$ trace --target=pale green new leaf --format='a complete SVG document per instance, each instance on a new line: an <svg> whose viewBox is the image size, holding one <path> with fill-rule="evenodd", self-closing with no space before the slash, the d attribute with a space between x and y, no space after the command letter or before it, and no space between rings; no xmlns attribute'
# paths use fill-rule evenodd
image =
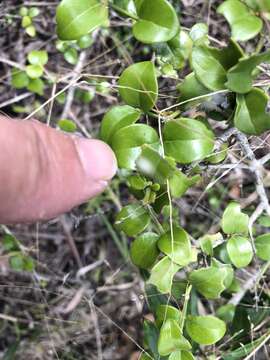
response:
<svg viewBox="0 0 270 360"><path fill-rule="evenodd" d="M178 265L172 262L170 258L166 256L166 257L163 258L152 268L150 277L148 281L151 284L157 287L158 291L162 293L170 293L171 291L172 283L174 275L176 274L181 267Z"/></svg>
<svg viewBox="0 0 270 360"><path fill-rule="evenodd" d="M268 233L261 235L256 238L255 243L256 253L259 258L266 261L270 261L270 234Z"/></svg>
<svg viewBox="0 0 270 360"><path fill-rule="evenodd" d="M142 205L138 203L139 204L132 204L125 207L117 214L115 222L115 227L119 230L123 231L129 236L135 236L145 230L150 222L150 215Z"/></svg>
<svg viewBox="0 0 270 360"><path fill-rule="evenodd" d="M161 356L166 356L177 350L190 350L191 346L187 339L186 340L182 334L179 324L176 320L170 319L169 319L165 321L160 330L160 333L158 341L158 351Z"/></svg>
<svg viewBox="0 0 270 360"><path fill-rule="evenodd" d="M175 306L165 305L162 304L158 306L156 312L156 323L159 328L163 323L169 319L173 319L174 320L178 323L180 322L181 314L182 314L180 310L174 307Z"/></svg>
<svg viewBox="0 0 270 360"><path fill-rule="evenodd" d="M248 234L249 215L248 217L248 215L241 212L241 208L239 204L235 202L231 202L226 208L223 214L221 226L222 226L222 230L227 234Z"/></svg>
<svg viewBox="0 0 270 360"><path fill-rule="evenodd" d="M226 331L226 326L225 322L213 316L209 315L207 316L188 316L186 322L186 328L187 332L192 339L196 342L202 345L210 345L214 344L220 340L225 335Z"/></svg>
<svg viewBox="0 0 270 360"><path fill-rule="evenodd" d="M176 351L172 353L170 354L172 355L170 355L168 360L195 360L195 359L191 352L187 351Z"/></svg>

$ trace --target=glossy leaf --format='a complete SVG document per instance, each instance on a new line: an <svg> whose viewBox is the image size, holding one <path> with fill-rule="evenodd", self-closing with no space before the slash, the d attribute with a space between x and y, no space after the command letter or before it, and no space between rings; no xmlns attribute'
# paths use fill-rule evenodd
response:
<svg viewBox="0 0 270 360"><path fill-rule="evenodd" d="M129 236L135 236L143 231L148 225L150 221L150 217L148 213L145 209L141 204L132 204L125 207L117 214L116 218L115 225L118 230L122 230L124 232Z"/></svg>
<svg viewBox="0 0 270 360"><path fill-rule="evenodd" d="M239 204L235 202L231 202L226 208L223 214L221 227L222 225L222 230L227 234L248 234L248 230L249 216L241 212L241 208Z"/></svg>
<svg viewBox="0 0 270 360"><path fill-rule="evenodd" d="M167 256L163 258L152 268L150 277L148 281L150 284L155 285L160 293L170 293L171 291L172 283L174 275L177 273L180 268L180 266L172 262L169 257L168 258Z"/></svg>
<svg viewBox="0 0 270 360"><path fill-rule="evenodd" d="M138 20L133 27L133 33L136 39L144 43L150 44L153 43L165 42L173 38L176 34L179 28L178 18L174 9L172 5L166 0L142 0L139 7L137 9Z"/></svg>
<svg viewBox="0 0 270 360"><path fill-rule="evenodd" d="M135 124L122 128L115 133L112 137L111 141L111 145L116 155L118 162L119 167L128 169L135 170L136 166L135 162L139 155L141 154L142 146L146 144L152 145L154 144L158 144L159 138L157 132L151 127L147 125L143 124Z"/></svg>
<svg viewBox="0 0 270 360"><path fill-rule="evenodd" d="M182 334L179 324L178 323L178 322L172 319L168 319L162 326L160 332L158 343L158 351L161 356L166 356L177 350L190 350L191 346L187 339L186 340Z"/></svg>
<svg viewBox="0 0 270 360"><path fill-rule="evenodd" d="M141 112L139 110L127 105L119 106L115 106L108 111L105 115L102 120L100 134L101 139L109 144L113 135L120 129L134 123L139 119Z"/></svg>
<svg viewBox="0 0 270 360"><path fill-rule="evenodd" d="M166 155L172 157L179 163L188 164L194 161L202 160L211 153L214 147L214 135L212 131L207 128L205 124L198 120L185 118L178 119L166 122L163 132L164 146Z"/></svg>
<svg viewBox="0 0 270 360"><path fill-rule="evenodd" d="M252 260L253 256L253 252L252 247L250 242L247 238L240 236L233 236L228 240L227 245L227 249L231 262L238 268L246 267Z"/></svg>
<svg viewBox="0 0 270 360"><path fill-rule="evenodd" d="M248 57L244 57L240 59L238 63L229 70L227 74L227 78L228 80L226 84L227 88L237 93L245 94L249 92L252 88L252 83L253 77L252 75L255 68L263 62L270 62L270 50L259 54L255 54Z"/></svg>
<svg viewBox="0 0 270 360"><path fill-rule="evenodd" d="M144 269L147 269L153 266L158 256L159 252L157 247L158 235L154 233L145 233L138 237L132 242L131 247L130 254L132 262L137 266Z"/></svg>
<svg viewBox="0 0 270 360"><path fill-rule="evenodd" d="M225 284L228 276L228 269L222 268L223 267L209 266L211 267L203 268L196 270L192 271L189 276L189 280L196 290L200 293L205 297L209 299L214 299L219 298L221 293L227 288Z"/></svg>
<svg viewBox="0 0 270 360"><path fill-rule="evenodd" d="M234 117L234 123L237 128L241 131L247 134L252 135L259 135L266 131L270 129L270 114L266 113L267 104L269 99L266 93L262 90L257 88L253 88L250 92L244 95L240 94L237 95L237 106Z"/></svg>
<svg viewBox="0 0 270 360"><path fill-rule="evenodd" d="M139 173L151 179L160 184L164 184L168 178L170 178L173 173L175 169L171 164L158 153L159 152L154 150L148 145L143 145L142 150L139 156L136 161L136 168Z"/></svg>
<svg viewBox="0 0 270 360"><path fill-rule="evenodd" d="M227 78L227 70L234 66L243 55L242 49L238 45L238 44L231 40L226 48L220 49L215 48L208 46L198 46L194 47L192 54L192 58L191 63L196 76L201 83L207 88L214 91L219 90L225 89L225 85Z"/></svg>
<svg viewBox="0 0 270 360"><path fill-rule="evenodd" d="M168 360L195 360L195 359L191 352L187 351L176 351L172 353L170 354L172 355L170 355Z"/></svg>
<svg viewBox="0 0 270 360"><path fill-rule="evenodd" d="M158 241L158 245L159 249L169 257L175 263L181 266L186 266L190 262L191 254L191 246L189 236L184 229L174 225L173 232L173 238L170 230L161 236Z"/></svg>
<svg viewBox="0 0 270 360"><path fill-rule="evenodd" d="M203 85L196 77L195 73L193 72L192 72L185 77L184 81L177 86L177 88L180 93L180 101L182 102L205 95L211 92L208 88ZM202 102L203 100L207 100L207 97L205 97L201 99L196 99L192 100L187 103L187 106L194 106L198 103Z"/></svg>
<svg viewBox="0 0 270 360"><path fill-rule="evenodd" d="M169 319L173 319L174 320L178 323L180 322L181 315L181 311L175 307L174 306L166 305L160 305L157 307L156 314L156 323L158 327L162 326L163 323Z"/></svg>
<svg viewBox="0 0 270 360"><path fill-rule="evenodd" d="M56 15L57 29L57 34L61 40L78 40L83 36L93 31L107 22L108 14L108 6L104 0L62 0L58 6Z"/></svg>
<svg viewBox="0 0 270 360"><path fill-rule="evenodd" d="M190 56L192 51L193 43L189 35L186 31L181 30L177 33L175 37L173 38L167 43L173 55L172 63L174 68L177 69L181 69L184 65L186 60L188 60Z"/></svg>
<svg viewBox="0 0 270 360"><path fill-rule="evenodd" d="M146 112L153 108L156 102L158 94L158 87L155 69L154 64L150 61L146 61L144 62L136 63L130 66L126 69L122 73L118 82L120 95L125 102L127 104L136 108L139 108Z"/></svg>
<svg viewBox="0 0 270 360"><path fill-rule="evenodd" d="M192 339L196 342L202 345L210 345L214 344L220 340L225 335L226 331L226 324L221 320L216 317L210 315L208 316L188 316L186 322L186 328L187 332Z"/></svg>
<svg viewBox="0 0 270 360"><path fill-rule="evenodd" d="M72 65L73 65L77 64L78 60L78 53L76 49L74 48L68 48L64 53L64 57L67 62Z"/></svg>
<svg viewBox="0 0 270 360"><path fill-rule="evenodd" d="M169 183L171 195L171 196L175 198L178 198L185 194L188 189L193 186L201 179L200 175L196 175L192 177L187 177L184 173L177 169L171 177L170 176Z"/></svg>
<svg viewBox="0 0 270 360"><path fill-rule="evenodd" d="M229 303L222 306L217 309L216 314L219 318L227 323L232 322L233 319L235 314L236 306L232 304Z"/></svg>
<svg viewBox="0 0 270 360"><path fill-rule="evenodd" d="M28 62L33 65L40 65L42 66L47 64L48 60L48 56L47 52L43 50L38 51L36 50L32 50L27 56Z"/></svg>
<svg viewBox="0 0 270 360"><path fill-rule="evenodd" d="M251 13L246 5L242 2L238 0L225 0L218 8L218 13L222 14L226 19L229 23L231 28L232 34L232 38L239 41L246 41L253 38L258 35L261 30L263 26L263 23L261 19Z"/></svg>
<svg viewBox="0 0 270 360"><path fill-rule="evenodd" d="M214 258L212 258L211 261L211 266L217 268L221 270L225 273L224 284L224 285L226 289L230 287L233 281L234 277L234 271L231 265L226 263L226 264L223 263Z"/></svg>
<svg viewBox="0 0 270 360"><path fill-rule="evenodd" d="M270 234L268 233L261 235L256 238L255 243L256 253L259 258L266 261L270 261Z"/></svg>

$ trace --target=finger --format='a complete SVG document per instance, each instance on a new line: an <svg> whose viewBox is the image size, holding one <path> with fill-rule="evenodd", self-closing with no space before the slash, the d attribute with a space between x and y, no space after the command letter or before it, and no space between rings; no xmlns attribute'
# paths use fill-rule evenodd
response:
<svg viewBox="0 0 270 360"><path fill-rule="evenodd" d="M117 168L115 156L109 146L98 140L91 140L67 135L44 125L36 121L26 121L10 120L0 116L0 223L14 223L38 221L52 218L87 200L103 191L115 173Z"/></svg>

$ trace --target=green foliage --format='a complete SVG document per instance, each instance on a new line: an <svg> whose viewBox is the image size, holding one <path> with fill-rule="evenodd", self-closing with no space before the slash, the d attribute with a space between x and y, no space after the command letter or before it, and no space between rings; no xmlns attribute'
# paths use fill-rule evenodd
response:
<svg viewBox="0 0 270 360"><path fill-rule="evenodd" d="M228 240L227 244L227 248L228 254L232 263L238 268L246 267L252 260L253 256L253 252L252 247L250 242L247 238L240 236L233 236Z"/></svg>
<svg viewBox="0 0 270 360"><path fill-rule="evenodd" d="M205 345L210 345L214 344L220 340L225 334L226 330L226 324L221 320L213 316L209 315L210 316L190 316L187 318L186 327L188 333L192 340L200 344Z"/></svg>
<svg viewBox="0 0 270 360"><path fill-rule="evenodd" d="M129 205L123 208L118 214L116 218L115 225L118 230L124 231L128 236L134 236L142 232L148 225L150 221L150 217L148 213L145 209L141 204L132 204L134 205Z"/></svg>
<svg viewBox="0 0 270 360"><path fill-rule="evenodd" d="M62 130L66 132L71 133L75 132L77 129L77 128L76 124L72 121L68 119L62 119L58 121L58 127Z"/></svg>
<svg viewBox="0 0 270 360"><path fill-rule="evenodd" d="M61 40L78 40L83 36L93 31L99 27L106 24L108 19L108 10L105 0L80 0L79 2L75 0L62 0L58 6L56 15L57 27L57 31L58 35Z"/></svg>
<svg viewBox="0 0 270 360"><path fill-rule="evenodd" d="M212 131L208 129L206 125L201 121L193 119L183 118L169 121L165 124L163 134L165 152L167 156L170 156L180 163L185 164L192 163L190 162L201 160L211 153L214 147L214 135Z"/></svg>
<svg viewBox="0 0 270 360"><path fill-rule="evenodd" d="M160 327L169 319L174 320L179 323L181 319L182 314L180 310L174 307L173 306L160 304L157 308L156 313L156 323L158 327Z"/></svg>
<svg viewBox="0 0 270 360"><path fill-rule="evenodd" d="M266 261L270 261L270 234L266 233L257 237L255 242L256 252L257 256L261 259Z"/></svg>
<svg viewBox="0 0 270 360"><path fill-rule="evenodd" d="M239 204L235 202L231 202L226 208L223 214L222 221L222 228L225 234L247 234L248 232L248 227L249 219L248 215L245 214L241 212L241 209Z"/></svg>
<svg viewBox="0 0 270 360"><path fill-rule="evenodd" d="M159 252L157 247L158 235L154 233L145 233L135 239L132 243L130 253L131 259L134 264L139 267L145 269L151 268L154 264L158 256Z"/></svg>
<svg viewBox="0 0 270 360"><path fill-rule="evenodd" d="M139 108L146 112L153 108L156 102L158 94L158 87L154 64L150 61L146 61L131 65L123 72L118 82L120 95L127 105Z"/></svg>
<svg viewBox="0 0 270 360"><path fill-rule="evenodd" d="M153 43L165 42L173 38L176 34L179 29L179 25L178 21L177 16L174 9L170 3L166 0L143 0L136 3L137 7L137 14L138 18L137 22L133 25L133 33L136 39L144 43L150 44Z"/></svg>
<svg viewBox="0 0 270 360"><path fill-rule="evenodd" d="M218 12L224 16L229 23L231 27L232 33L232 38L238 41L246 41L253 38L258 35L262 28L263 24L262 20L256 16L251 13L248 8L245 4L239 0L226 0L218 7Z"/></svg>

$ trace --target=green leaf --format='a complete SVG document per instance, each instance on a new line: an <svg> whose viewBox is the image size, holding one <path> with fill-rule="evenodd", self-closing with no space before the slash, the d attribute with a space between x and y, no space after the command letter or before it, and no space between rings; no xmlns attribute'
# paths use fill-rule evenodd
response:
<svg viewBox="0 0 270 360"><path fill-rule="evenodd" d="M117 214L115 224L116 228L124 232L129 236L135 236L143 231L147 227L150 222L150 216L143 206L140 203L129 205L125 207Z"/></svg>
<svg viewBox="0 0 270 360"><path fill-rule="evenodd" d="M160 184L164 184L168 178L172 175L175 169L168 161L161 156L158 152L154 150L148 145L143 145L142 150L139 156L136 161L136 168L139 173L151 179Z"/></svg>
<svg viewBox="0 0 270 360"><path fill-rule="evenodd" d="M77 129L77 125L72 121L68 119L62 119L60 120L59 120L57 125L61 130L66 132L71 133L75 132Z"/></svg>
<svg viewBox="0 0 270 360"><path fill-rule="evenodd" d="M221 226L224 233L229 234L248 234L248 232L249 216L241 212L241 208L239 204L235 202L231 202L226 208L223 214Z"/></svg>
<svg viewBox="0 0 270 360"><path fill-rule="evenodd" d="M140 155L142 146L146 144L158 144L159 140L158 134L156 132L153 128L147 125L143 124L135 124L122 128L115 133L112 137L111 141L111 145L116 155L118 162L119 167L128 169L135 170L136 166L135 162L139 155Z"/></svg>
<svg viewBox="0 0 270 360"><path fill-rule="evenodd" d="M29 10L29 15L32 19L33 18L39 15L40 12L38 8L36 7L31 7Z"/></svg>
<svg viewBox="0 0 270 360"><path fill-rule="evenodd" d="M80 49L84 49L88 48L92 45L94 40L93 39L91 35L87 34L83 36L77 41L77 43L80 48Z"/></svg>
<svg viewBox="0 0 270 360"><path fill-rule="evenodd" d="M168 45L171 51L173 56L172 63L174 68L177 69L181 69L184 65L186 60L188 60L190 56L192 51L193 43L189 35L186 31L180 30L177 34L177 35L168 42Z"/></svg>
<svg viewBox="0 0 270 360"><path fill-rule="evenodd" d="M207 88L214 91L219 90L225 89L225 85L227 78L227 70L234 66L243 55L243 51L238 45L238 44L231 40L226 48L220 49L215 48L208 46L197 46L193 48L192 54L192 58L191 63L196 76L201 83Z"/></svg>
<svg viewBox="0 0 270 360"><path fill-rule="evenodd" d="M10 257L9 259L9 263L11 268L16 271L20 271L24 270L24 262L23 255L21 253L17 253L19 254Z"/></svg>
<svg viewBox="0 0 270 360"><path fill-rule="evenodd" d="M270 261L270 234L268 233L269 234L264 234L257 237L255 241L255 243L256 253L259 258L266 261Z"/></svg>
<svg viewBox="0 0 270 360"><path fill-rule="evenodd" d="M16 68L13 68L11 74L11 82L12 86L16 89L21 89L27 87L29 83L29 78L26 73L26 72L20 70Z"/></svg>
<svg viewBox="0 0 270 360"><path fill-rule="evenodd" d="M39 65L43 66L43 65L47 64L48 60L48 53L45 51L39 50L41 51L33 50L27 55L27 59L30 64L35 65Z"/></svg>
<svg viewBox="0 0 270 360"><path fill-rule="evenodd" d="M180 102L182 102L205 95L211 92L208 88L203 85L196 77L195 73L193 72L192 72L185 77L184 81L177 86L177 88L180 93ZM196 104L201 102L207 100L207 97L203 97L205 98L195 100L188 102L188 106L195 106Z"/></svg>
<svg viewBox="0 0 270 360"><path fill-rule="evenodd" d="M252 260L253 256L253 252L252 247L250 242L247 238L240 236L233 236L228 240L227 244L227 248L228 254L232 263L238 268L242 268L247 266Z"/></svg>
<svg viewBox="0 0 270 360"><path fill-rule="evenodd" d="M44 95L44 85L45 87L43 80L39 78L35 79L30 79L29 83L27 87L28 90L32 92L41 96Z"/></svg>
<svg viewBox="0 0 270 360"><path fill-rule="evenodd" d="M19 11L20 16L23 16L21 17L26 16L28 15L28 8L26 7L21 7Z"/></svg>
<svg viewBox="0 0 270 360"><path fill-rule="evenodd" d="M255 54L248 57L244 57L240 59L238 63L229 70L227 74L227 78L228 80L226 84L227 88L234 92L243 94L249 92L252 88L253 72L255 68L263 62L270 62L270 50L259 54Z"/></svg>
<svg viewBox="0 0 270 360"><path fill-rule="evenodd" d="M214 344L220 340L225 335L226 331L226 324L221 320L216 317L210 315L208 316L188 316L186 322L186 328L187 332L192 339L196 342L202 345L210 345Z"/></svg>
<svg viewBox="0 0 270 360"><path fill-rule="evenodd" d="M148 320L144 320L143 325L144 345L147 349L149 349L156 359L158 356L158 352L157 345L158 339L159 333L158 335L158 330L154 323ZM147 360L149 359L147 358L146 358Z"/></svg>
<svg viewBox="0 0 270 360"><path fill-rule="evenodd" d="M140 110L134 108L128 105L120 106L115 106L108 111L102 119L100 135L101 139L109 144L113 135L120 129L136 122L139 118L141 114Z"/></svg>
<svg viewBox="0 0 270 360"><path fill-rule="evenodd" d="M64 53L64 57L67 62L72 65L73 65L77 64L78 60L78 53L76 49L74 48L68 48Z"/></svg>
<svg viewBox="0 0 270 360"><path fill-rule="evenodd" d="M156 312L156 323L158 327L161 327L165 321L166 322L168 319L172 319L175 320L178 324L180 321L181 315L181 311L173 306L160 304L162 305L160 305L158 306Z"/></svg>
<svg viewBox="0 0 270 360"><path fill-rule="evenodd" d="M173 230L173 240L172 238L170 230L161 236L158 241L158 245L159 249L169 257L175 263L181 266L186 266L191 260L191 246L189 236L184 229L174 225Z"/></svg>
<svg viewBox="0 0 270 360"><path fill-rule="evenodd" d="M221 233L217 233L215 234L207 234L202 237L199 239L201 248L204 253L210 256L213 256L213 245L214 243L223 239L223 237Z"/></svg>
<svg viewBox="0 0 270 360"><path fill-rule="evenodd" d="M32 19L28 16L23 16L21 24L23 28L27 28L27 27L31 26L32 22Z"/></svg>
<svg viewBox="0 0 270 360"><path fill-rule="evenodd" d="M205 124L197 120L186 118L181 118L179 119L173 120L166 122L163 132L164 146L166 155L172 157L178 162L184 164L188 164L194 161L198 161L203 159L213 151L214 145L214 135L212 131L207 128Z"/></svg>
<svg viewBox="0 0 270 360"><path fill-rule="evenodd" d="M141 235L132 242L131 247L130 254L132 262L137 266L141 268L146 269L151 268L155 262L158 256L159 252L157 247L158 235L154 233L149 232Z"/></svg>
<svg viewBox="0 0 270 360"><path fill-rule="evenodd" d="M204 23L197 23L191 28L190 35L190 36L195 45L200 45L209 43L208 42L208 25Z"/></svg>
<svg viewBox="0 0 270 360"><path fill-rule="evenodd" d="M18 242L16 238L13 235L9 234L5 234L2 239L2 243L4 250L9 252L10 251L14 251L19 250Z"/></svg>
<svg viewBox="0 0 270 360"><path fill-rule="evenodd" d="M226 282L228 275L228 269L222 267L210 266L212 267L203 268L196 270L192 271L189 275L189 280L199 293L200 293L205 297L209 299L214 299L219 298L221 293L226 289Z"/></svg>
<svg viewBox="0 0 270 360"><path fill-rule="evenodd" d="M190 178L188 177L183 173L179 170L177 169L171 177L170 176L169 183L171 195L171 196L175 198L179 198L186 193L186 192L189 188L193 186L201 179L200 175L196 175Z"/></svg>
<svg viewBox="0 0 270 360"><path fill-rule="evenodd" d="M108 7L106 1L102 0L62 0L60 4L58 5L56 14L57 30L58 37L62 40L78 40L83 36L93 31L107 22L108 16Z"/></svg>
<svg viewBox="0 0 270 360"><path fill-rule="evenodd" d="M234 277L234 271L231 265L229 264L225 264L222 262L221 262L214 258L212 258L211 261L211 266L217 268L221 270L225 273L224 284L224 285L226 289L230 287L233 281Z"/></svg>
<svg viewBox="0 0 270 360"><path fill-rule="evenodd" d="M180 266L172 262L169 257L168 258L167 256L163 258L152 268L150 277L148 281L151 285L152 284L157 287L158 291L161 293L170 293L171 291L172 283L174 275L177 273L180 268Z"/></svg>
<svg viewBox="0 0 270 360"><path fill-rule="evenodd" d="M231 28L232 34L232 38L239 41L246 41L253 38L261 32L263 25L262 21L259 17L252 15L247 6L242 2L238 0L226 0L219 6L217 11L224 16L229 23Z"/></svg>
<svg viewBox="0 0 270 360"><path fill-rule="evenodd" d="M156 102L158 94L158 87L156 74L154 64L150 61L146 61L144 62L136 63L130 66L126 69L122 73L118 82L120 95L125 102L127 104L136 108L141 108L145 112L146 112L153 108Z"/></svg>
<svg viewBox="0 0 270 360"><path fill-rule="evenodd" d="M177 16L175 11L172 5L166 0L142 0L139 7L137 7L137 14L139 18L133 27L133 33L136 39L144 43L150 44L152 43L165 42L173 38L176 34L179 29L179 24Z"/></svg>
<svg viewBox="0 0 270 360"><path fill-rule="evenodd" d="M35 37L36 35L36 30L34 26L33 25L29 25L31 26L28 26L25 28L25 32L31 37Z"/></svg>
<svg viewBox="0 0 270 360"><path fill-rule="evenodd" d="M27 74L29 78L33 79L37 79L41 77L43 74L43 67L39 65L27 65L26 68L26 74Z"/></svg>
<svg viewBox="0 0 270 360"><path fill-rule="evenodd" d="M158 351L161 356L166 356L177 350L190 350L191 346L187 339L186 340L182 334L179 324L178 323L178 322L172 319L168 319L162 326L160 330L160 333L158 341Z"/></svg>
<svg viewBox="0 0 270 360"><path fill-rule="evenodd" d="M192 354L191 352L187 351L176 351L172 353L170 354L172 355L170 355L168 360L195 360L195 359Z"/></svg>
<svg viewBox="0 0 270 360"><path fill-rule="evenodd" d="M217 309L216 314L219 318L227 323L232 322L233 319L235 314L236 306L228 303L222 306Z"/></svg>
<svg viewBox="0 0 270 360"><path fill-rule="evenodd" d="M237 94L237 106L234 117L234 123L237 128L241 131L247 134L252 135L259 135L266 131L270 129L270 114L266 113L266 110L269 99L266 93L262 90L257 88L253 88L250 92L244 95L240 94Z"/></svg>

